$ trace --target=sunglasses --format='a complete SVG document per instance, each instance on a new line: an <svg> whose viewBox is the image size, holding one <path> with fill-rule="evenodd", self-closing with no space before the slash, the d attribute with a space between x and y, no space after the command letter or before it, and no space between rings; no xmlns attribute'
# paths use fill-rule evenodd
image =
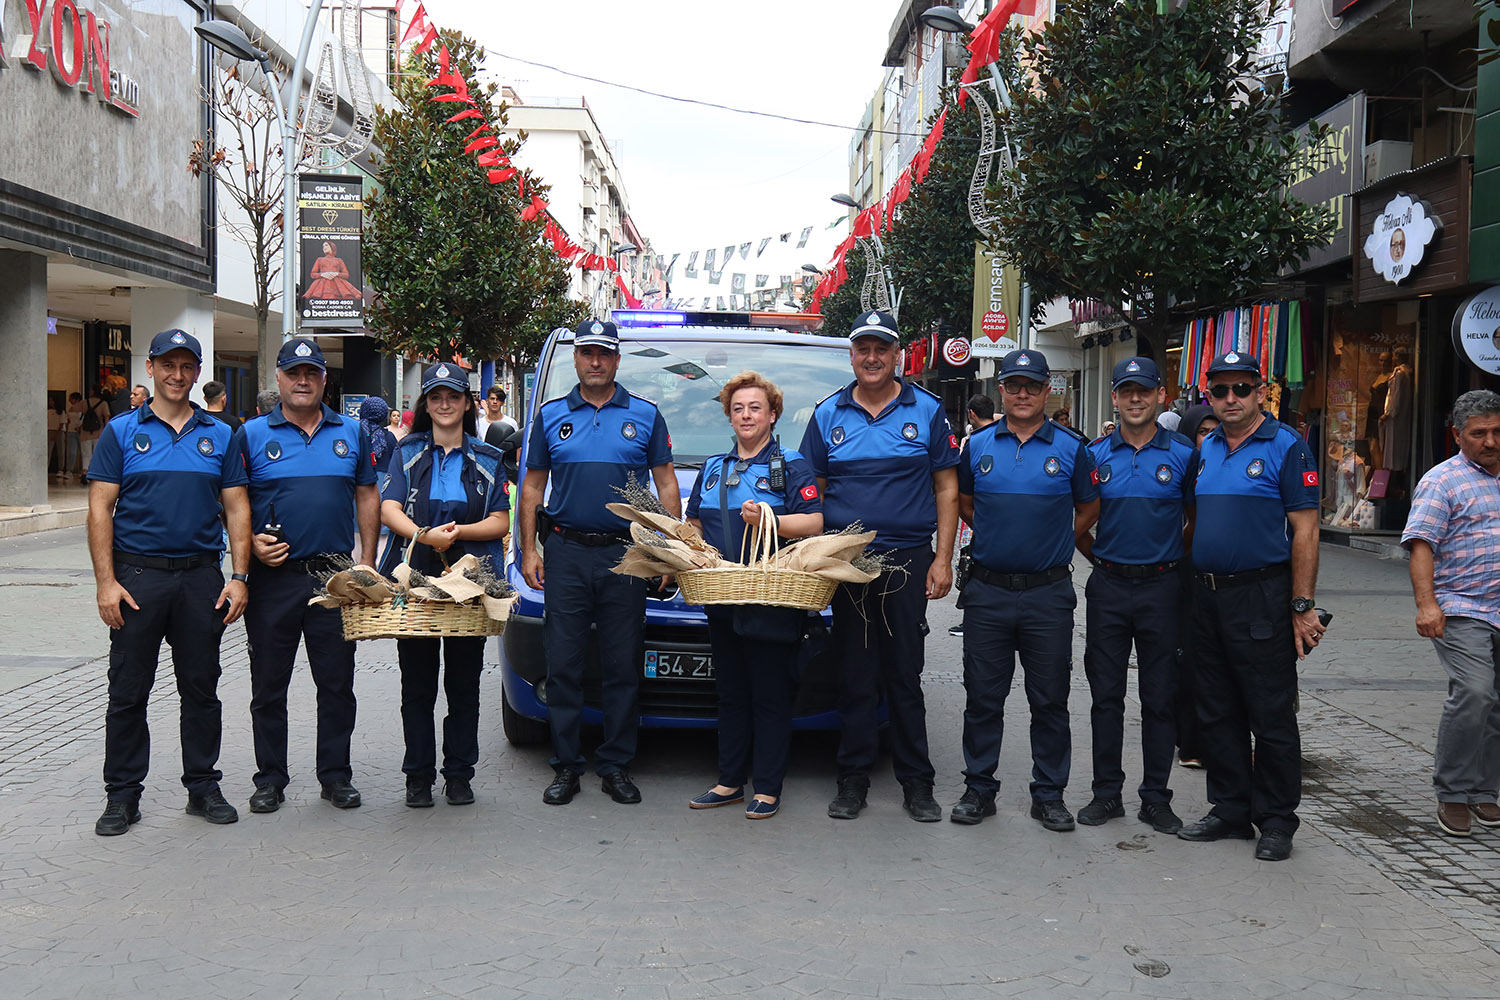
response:
<svg viewBox="0 0 1500 1000"><path fill-rule="evenodd" d="M1005 394L1014 395L1024 394L1029 396L1045 394L1049 390L1049 386L1045 383L1037 382L1027 379L1017 379L1000 383Z"/></svg>
<svg viewBox="0 0 1500 1000"><path fill-rule="evenodd" d="M1210 387L1209 392L1214 399L1225 399L1231 390L1237 398L1248 398L1259 388L1259 384L1241 382L1230 385L1219 384Z"/></svg>
<svg viewBox="0 0 1500 1000"><path fill-rule="evenodd" d="M747 471L751 463L751 460L741 459L734 463L733 471L725 480L726 485L732 487L739 485L741 474Z"/></svg>

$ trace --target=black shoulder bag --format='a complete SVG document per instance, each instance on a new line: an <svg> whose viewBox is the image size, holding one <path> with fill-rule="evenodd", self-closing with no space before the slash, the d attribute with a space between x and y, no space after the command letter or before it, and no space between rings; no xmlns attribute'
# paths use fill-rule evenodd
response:
<svg viewBox="0 0 1500 1000"><path fill-rule="evenodd" d="M741 637L769 643L786 644L799 643L803 638L807 615L801 609L759 605L733 605L732 610L732 627L735 634ZM719 491L722 528L726 547L733 536L727 504L727 478L731 465L731 458L726 456L721 470Z"/></svg>

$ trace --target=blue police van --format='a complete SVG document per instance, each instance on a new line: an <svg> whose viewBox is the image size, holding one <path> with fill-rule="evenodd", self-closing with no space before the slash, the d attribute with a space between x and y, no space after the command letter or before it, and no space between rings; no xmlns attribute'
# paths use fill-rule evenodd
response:
<svg viewBox="0 0 1500 1000"><path fill-rule="evenodd" d="M847 340L813 335L822 317L799 314L650 311L615 311L612 317L620 329L621 361L616 380L627 389L656 403L666 421L684 505L705 458L731 449L735 438L718 400L721 385L742 370L757 370L781 387L786 403L776 431L785 447L797 448L817 402L851 380ZM673 591L648 597L643 643L636 653L640 680L639 719L644 727L712 728L717 724L713 664L704 612ZM502 720L507 741L519 746L549 740L545 655L541 633L546 594L530 587L520 572L519 539L515 539L507 578L521 595L501 640ZM803 729L836 729L837 663L827 652L826 624L804 643L793 727ZM544 401L566 394L577 382L572 356L573 331L557 330L543 346L526 415L518 466L525 470L525 443L531 421ZM596 643L592 643L584 681L585 724L600 725L600 678ZM622 498L599 497L600 505Z"/></svg>

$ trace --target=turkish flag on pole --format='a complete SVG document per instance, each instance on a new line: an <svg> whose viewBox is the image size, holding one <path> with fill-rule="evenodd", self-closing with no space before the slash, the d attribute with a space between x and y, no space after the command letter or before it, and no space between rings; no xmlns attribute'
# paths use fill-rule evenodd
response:
<svg viewBox="0 0 1500 1000"><path fill-rule="evenodd" d="M624 281L622 276L617 273L616 278L617 287L627 308L632 309L639 309L641 306L641 300L631 295Z"/></svg>
<svg viewBox="0 0 1500 1000"><path fill-rule="evenodd" d="M960 79L962 83L972 83L978 80L980 70L996 60L999 55L999 35L1013 15L1019 13L1031 16L1036 14L1037 0L1001 0L976 27L968 45L971 58ZM960 107L965 106L966 94L961 88L959 98Z"/></svg>

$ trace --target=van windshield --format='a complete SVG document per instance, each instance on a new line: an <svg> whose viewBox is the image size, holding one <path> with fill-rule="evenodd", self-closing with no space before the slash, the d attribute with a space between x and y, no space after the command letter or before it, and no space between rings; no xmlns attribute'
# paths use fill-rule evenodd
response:
<svg viewBox="0 0 1500 1000"><path fill-rule="evenodd" d="M617 381L628 390L656 402L671 434L675 464L679 467L700 467L707 457L730 450L735 439L718 398L723 385L740 371L755 370L775 383L784 395L784 411L775 429L784 447L797 448L817 402L852 380L847 342L829 337L828 345L769 343L745 340L623 342ZM565 395L577 382L570 343L558 343L540 399Z"/></svg>

